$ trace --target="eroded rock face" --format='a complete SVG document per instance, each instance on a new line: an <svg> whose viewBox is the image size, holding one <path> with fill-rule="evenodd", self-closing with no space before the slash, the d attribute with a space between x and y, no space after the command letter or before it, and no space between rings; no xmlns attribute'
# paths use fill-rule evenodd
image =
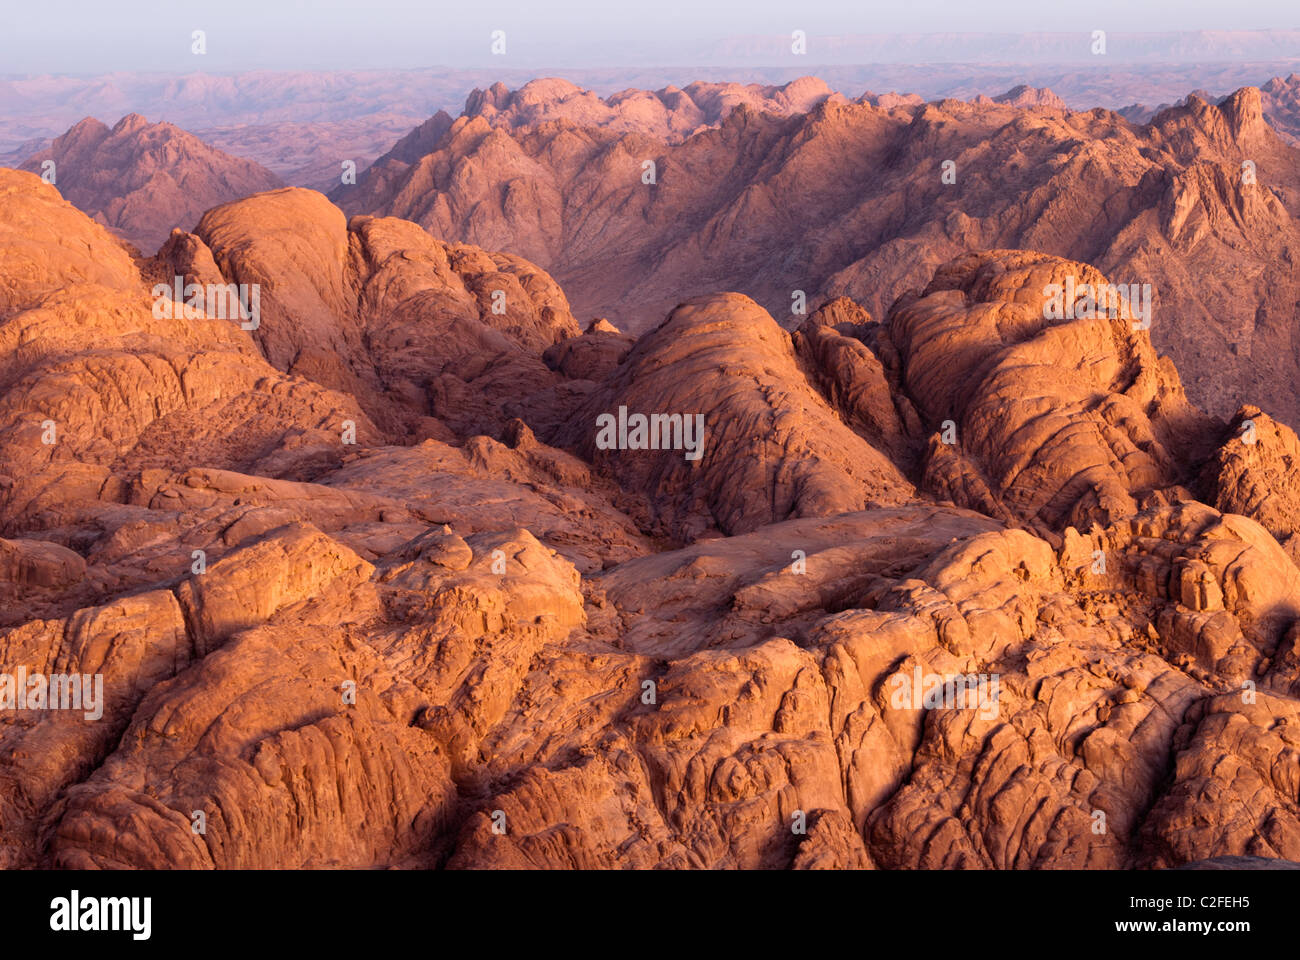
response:
<svg viewBox="0 0 1300 960"><path fill-rule="evenodd" d="M1291 428L1275 420L1253 405L1244 405L1224 433L1222 444L1207 463L1202 476L1203 498L1220 509L1248 516L1262 524L1295 560L1299 558L1300 541L1293 538L1300 527L1300 492L1297 488L1296 466L1300 461L1300 442Z"/></svg>
<svg viewBox="0 0 1300 960"><path fill-rule="evenodd" d="M267 359L280 370L351 393L389 436L423 438L447 429L456 433L498 432L506 419L505 406L525 407L531 394L550 388L560 379L537 356L553 343L580 332L559 285L523 258L440 242L409 222L360 216L347 223L339 210L313 190L289 189L259 195L208 211L186 242L184 256L171 256L162 272L202 278L189 265L212 263L226 283L259 284L261 321L253 334Z"/></svg>
<svg viewBox="0 0 1300 960"><path fill-rule="evenodd" d="M1156 355L1141 321L1127 309L1085 310L1082 294L1069 311L1057 310L1051 301L1074 288L1101 290L1110 282L1094 268L1037 254L1001 252L969 255L945 266L919 296L893 311L884 330L898 359L900 376L932 436L924 462L925 484L936 495L1051 535L1067 525L1083 528L1133 514L1141 500L1180 496L1178 485L1191 479L1177 449L1194 462L1214 439L1218 424L1188 405L1173 365Z"/></svg>
<svg viewBox="0 0 1300 960"><path fill-rule="evenodd" d="M955 258L877 320L853 299L832 299L788 331L750 297L726 292L690 297L639 338L601 319L581 330L555 280L519 257L441 241L409 221L344 215L312 191L272 191L214 209L142 261L32 175L0 172L0 859L5 867L790 868L1162 868L1256 858L1299 860L1300 592L1288 482L1296 435L1252 406L1225 425L1187 403L1176 371L1128 317L1050 316L1042 291L1056 282L1108 283L1093 266L1033 252L994 250ZM153 285L171 274L193 283L257 283L264 292L256 329L200 311L156 317ZM634 444L634 415L701 418L700 432ZM19 672L56 679L42 703L16 703Z"/></svg>
<svg viewBox="0 0 1300 960"><path fill-rule="evenodd" d="M911 497L912 487L890 459L848 429L800 373L790 336L757 304L739 294L696 298L679 306L658 329L643 337L561 435L561 443L572 446L616 477L625 489L647 495L654 523L671 536L687 540L713 527L731 535L792 517L832 514L859 510L869 502L896 503ZM643 417L643 436L639 441L633 416Z"/></svg>

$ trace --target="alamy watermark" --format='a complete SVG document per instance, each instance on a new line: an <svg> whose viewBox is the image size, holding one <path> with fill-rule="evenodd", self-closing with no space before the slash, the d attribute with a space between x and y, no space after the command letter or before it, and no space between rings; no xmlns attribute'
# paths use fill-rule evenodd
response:
<svg viewBox="0 0 1300 960"><path fill-rule="evenodd" d="M1045 299L1043 315L1045 319L1094 319L1104 317L1133 320L1133 330L1147 330L1151 326L1152 284L1078 284L1074 276L1067 276L1064 284L1053 283L1045 285L1042 292Z"/></svg>
<svg viewBox="0 0 1300 960"><path fill-rule="evenodd" d="M135 941L149 940L151 935L151 897L105 897L81 896L79 890L73 889L68 897L58 897L51 900L50 930L58 932L78 932L89 931L108 932L119 931L130 932Z"/></svg>
<svg viewBox="0 0 1300 960"><path fill-rule="evenodd" d="M890 705L896 709L963 709L978 710L983 720L998 716L999 686L999 674L966 674L944 675L925 673L916 665L911 676L901 672L892 677L889 682L893 689L890 695Z"/></svg>
<svg viewBox="0 0 1300 960"><path fill-rule="evenodd" d="M260 284L185 284L183 276L175 276L172 284L162 283L156 284L151 291L154 297L153 314L154 319L239 319L244 330L256 330L260 324Z"/></svg>
<svg viewBox="0 0 1300 960"><path fill-rule="evenodd" d="M703 413L689 414L627 414L627 406L619 406L617 415L602 412L596 419L597 434L596 445L599 450L685 450L685 460L694 461L701 459L704 442L704 417Z"/></svg>
<svg viewBox="0 0 1300 960"><path fill-rule="evenodd" d="M14 674L0 673L0 711L13 710L82 710L85 720L99 720L103 713L103 675L28 673L25 667L19 667Z"/></svg>

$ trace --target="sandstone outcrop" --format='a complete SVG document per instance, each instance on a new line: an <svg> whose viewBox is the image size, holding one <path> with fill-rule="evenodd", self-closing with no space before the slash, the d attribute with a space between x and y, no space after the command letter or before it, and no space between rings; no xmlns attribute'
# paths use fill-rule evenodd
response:
<svg viewBox="0 0 1300 960"><path fill-rule="evenodd" d="M1053 296L1066 297L1068 289L1105 290L1110 281L1089 266L1020 251L968 255L945 266L917 297L893 310L883 331L899 364L899 376L931 434L924 464L925 484L937 496L1009 521L1023 523L1050 537L1066 525L1084 529L1135 513L1140 501L1178 496L1190 473L1175 451L1194 462L1204 456L1221 426L1188 404L1173 365L1155 354L1142 323L1125 303L1086 310L1085 294L1067 311L1052 307Z"/></svg>

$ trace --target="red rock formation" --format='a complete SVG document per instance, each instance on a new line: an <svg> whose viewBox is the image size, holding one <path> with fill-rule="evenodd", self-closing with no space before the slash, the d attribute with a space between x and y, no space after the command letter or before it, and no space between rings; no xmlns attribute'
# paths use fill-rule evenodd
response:
<svg viewBox="0 0 1300 960"><path fill-rule="evenodd" d="M224 153L170 123L151 123L134 112L122 118L112 129L92 118L84 119L21 165L22 169L44 174L47 161L54 162L54 181L67 200L147 253L155 250L174 228L190 229L204 211L221 203L281 185L278 177L256 163Z"/></svg>
<svg viewBox="0 0 1300 960"><path fill-rule="evenodd" d="M215 208L144 261L31 174L0 170L0 672L100 676L103 694L83 709L0 709L0 864L8 867L1119 868L1222 864L1226 858L1300 858L1294 733L1300 685L1300 581L1288 471L1299 447L1291 430L1249 405L1227 426L1188 404L1175 369L1128 316L1056 315L1045 304L1052 283L1107 284L1090 264L1018 249L967 253L942 266L876 321L860 302L834 298L789 330L742 293L698 294L635 339L602 319L581 332L556 281L522 257L439 240L410 221L344 214L312 191L279 189ZM1251 127L1248 99L1166 120L1169 139L1212 127L1232 140ZM636 445L600 423L625 413L682 417L681 444ZM257 327L210 315L207 284L259 284ZM177 277L206 287L203 308L162 317L153 285Z"/></svg>
<svg viewBox="0 0 1300 960"><path fill-rule="evenodd" d="M695 82L682 89L670 86L658 91L627 90L604 99L561 78L537 79L512 92L500 81L486 90L474 90L468 98L462 116L487 120L490 126L513 130L531 127L562 118L584 127L600 127L619 132L636 132L668 141L679 141L703 129L717 125L741 105L750 110L782 116L805 113L834 96L844 100L816 77L803 77L778 87L753 84ZM408 162L416 162L426 151L406 158ZM444 129L452 126L448 117Z"/></svg>
<svg viewBox="0 0 1300 960"><path fill-rule="evenodd" d="M978 96L970 102L978 104L1005 104L1021 108L1041 107L1058 110L1068 109L1064 100L1049 89L1032 87L1021 83L1003 94L994 97Z"/></svg>
<svg viewBox="0 0 1300 960"><path fill-rule="evenodd" d="M766 104L741 104L713 127L682 140L657 122L623 123L606 102L557 80L528 92L484 92L420 159L408 152L333 196L349 212L392 215L420 222L435 234L524 255L557 278L580 316L601 315L634 334L650 329L686 295L721 288L746 293L791 328L803 320L790 311L801 290L812 306L836 295L848 295L881 317L897 297L928 282L937 267L964 252L1001 248L1031 249L1096 265L1116 282L1150 284L1155 294L1154 343L1174 358L1195 403L1226 417L1247 397L1284 419L1300 420L1295 393L1283 386L1300 377L1290 337L1300 285L1293 265L1300 250L1300 156L1265 123L1260 91L1246 87L1214 106L1194 95L1139 127L1107 111L1066 112L1054 97L1020 88L979 103L824 99L805 114L777 115Z"/></svg>
<svg viewBox="0 0 1300 960"><path fill-rule="evenodd" d="M884 330L899 365L899 377L932 434L924 462L925 484L935 495L1013 523L1022 521L1050 538L1066 524L1083 529L1135 513L1139 502L1180 497L1190 477L1174 450L1195 462L1206 453L1222 426L1188 405L1174 366L1154 354L1148 334L1128 309L1086 310L1080 299L1077 316L1049 318L1052 286L1099 289L1109 282L1091 267L1038 254L1001 252L968 255L942 267L919 296L895 307Z"/></svg>
<svg viewBox="0 0 1300 960"><path fill-rule="evenodd" d="M645 336L570 421L559 440L614 476L625 490L646 494L648 522L656 529L680 539L691 539L714 527L730 535L794 517L827 515L858 510L870 503L897 503L911 497L912 487L888 457L854 434L799 372L790 336L763 310L743 295L730 294L692 299L679 306L660 327ZM602 443L601 418L618 423L618 447ZM644 424L642 445L637 449L635 417L655 418Z"/></svg>
<svg viewBox="0 0 1300 960"><path fill-rule="evenodd" d="M1300 144L1300 74L1291 73L1285 80L1279 77L1275 77L1261 87L1264 111L1269 124L1285 139L1294 144Z"/></svg>

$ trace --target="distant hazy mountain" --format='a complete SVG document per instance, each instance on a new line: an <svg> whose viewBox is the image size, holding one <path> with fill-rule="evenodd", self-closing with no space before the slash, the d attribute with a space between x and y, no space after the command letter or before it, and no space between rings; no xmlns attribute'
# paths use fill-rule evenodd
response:
<svg viewBox="0 0 1300 960"><path fill-rule="evenodd" d="M86 118L20 165L22 169L41 174L47 161L54 161L54 181L64 198L150 254L177 228L190 229L205 210L224 202L283 185L277 176L257 164L216 150L197 137L169 123L150 123L138 114L127 114L111 129L94 118Z"/></svg>

